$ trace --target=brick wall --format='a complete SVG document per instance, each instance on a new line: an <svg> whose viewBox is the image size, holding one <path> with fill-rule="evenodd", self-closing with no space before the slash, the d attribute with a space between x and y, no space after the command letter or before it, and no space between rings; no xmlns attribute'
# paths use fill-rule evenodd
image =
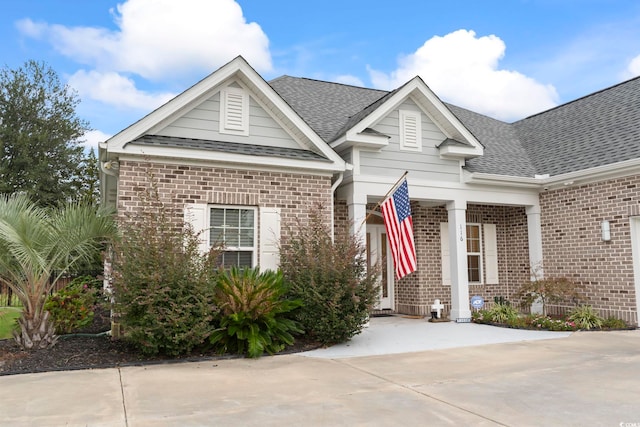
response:
<svg viewBox="0 0 640 427"><path fill-rule="evenodd" d="M173 164L165 164L141 161L121 161L118 194L118 210L119 220L125 220L128 213L133 213L140 208L143 202L140 197L140 192L149 186L149 176L156 183L161 200L167 204L177 207L173 212L174 219L178 222L183 220L183 207L185 203L203 203L238 205L265 207L279 207L281 211L281 227L284 238L286 230L294 228L297 220L305 220L311 207L321 204L327 208L327 220L329 220L329 209L332 198L330 177L303 174L270 172Z"/></svg>
<svg viewBox="0 0 640 427"><path fill-rule="evenodd" d="M543 244L543 262L546 276L567 277L579 283L584 287L582 291L589 304L600 311L601 315L618 317L632 323L638 324L629 219L630 212L636 216L640 201L640 175L614 180L545 192L540 195ZM607 242L601 240L601 220L609 220L611 229L611 240ZM562 306L552 307L551 313L567 310Z"/></svg>

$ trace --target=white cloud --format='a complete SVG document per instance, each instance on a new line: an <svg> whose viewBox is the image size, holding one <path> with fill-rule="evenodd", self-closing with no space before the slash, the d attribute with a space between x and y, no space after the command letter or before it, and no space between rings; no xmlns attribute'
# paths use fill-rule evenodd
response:
<svg viewBox="0 0 640 427"><path fill-rule="evenodd" d="M104 70L134 73L148 79L159 80L169 76L192 75L197 71L210 72L239 55L243 55L257 70L264 72L272 69L268 38L256 22L247 23L240 6L233 0L127 0L111 11L118 30L88 27L69 27L32 22L29 18L17 23L20 31L27 36L49 40L59 52L79 62Z"/></svg>
<svg viewBox="0 0 640 427"><path fill-rule="evenodd" d="M147 112L152 110L167 102L176 95L169 93L164 93L150 94L137 89L134 81L115 72L107 72L103 73L93 70L89 71L79 70L69 78L68 84L72 87L77 90L81 98L88 98L121 108L126 109L135 109Z"/></svg>
<svg viewBox="0 0 640 427"><path fill-rule="evenodd" d="M640 55L638 55L630 61L626 71L626 77L629 78L640 76Z"/></svg>
<svg viewBox="0 0 640 427"><path fill-rule="evenodd" d="M113 135L110 135L98 130L92 130L84 134L83 139L85 140L84 144L86 151L88 151L93 148L97 157L98 144L105 141Z"/></svg>
<svg viewBox="0 0 640 427"><path fill-rule="evenodd" d="M421 76L428 86L443 100L502 120L511 121L539 112L557 105L558 95L553 86L540 83L516 71L498 69L499 62L504 56L506 46L500 38L494 35L479 37L473 31L459 30L441 37L437 35L428 40L415 52L400 58L397 69L388 74L370 69L369 73L374 86L386 89L397 88L417 75Z"/></svg>

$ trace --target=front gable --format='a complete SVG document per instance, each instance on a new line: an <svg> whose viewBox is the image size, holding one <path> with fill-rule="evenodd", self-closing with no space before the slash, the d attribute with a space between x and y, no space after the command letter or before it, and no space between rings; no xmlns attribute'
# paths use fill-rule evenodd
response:
<svg viewBox="0 0 640 427"><path fill-rule="evenodd" d="M476 138L427 86L420 78L416 77L400 88L388 95L377 105L370 107L370 112L365 111L362 118L356 123L352 124L341 137L334 141L331 145L335 150L341 150L350 146L355 146L367 149L381 149L386 145L383 140L384 132L377 134L374 141L370 136L370 129L380 132L377 125L395 111L399 111L401 123L399 127L400 132L406 131L407 123L421 123L410 112L414 111L423 114L428 122L433 124L443 137L437 147L442 158L463 160L483 155L483 146ZM456 141L458 144L441 144L446 141ZM409 109L401 106L410 105ZM418 133L421 129L415 129Z"/></svg>
<svg viewBox="0 0 640 427"><path fill-rule="evenodd" d="M211 161L285 168L310 169L328 172L344 171L345 163L280 97L248 64L242 57L238 57L142 119L111 138L101 145L101 160L108 161L127 154ZM282 154L283 150L292 150L293 154L270 156L274 151ZM258 147L270 147L274 150L263 150ZM312 155L299 155L306 151Z"/></svg>

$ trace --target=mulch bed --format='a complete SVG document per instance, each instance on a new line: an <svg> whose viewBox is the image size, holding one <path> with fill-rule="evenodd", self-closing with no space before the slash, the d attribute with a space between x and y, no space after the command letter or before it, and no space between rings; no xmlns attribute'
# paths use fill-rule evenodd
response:
<svg viewBox="0 0 640 427"><path fill-rule="evenodd" d="M96 316L92 325L78 332L78 334L60 337L56 345L48 349L32 351L24 351L17 345L13 339L0 340L0 376L18 374L68 370L111 368L125 366L137 366L147 364L173 363L239 357L235 355L220 355L211 350L203 351L195 351L188 355L179 357L157 356L143 356L125 340L112 340L109 336L96 334L109 330L110 326L108 315L103 313ZM293 346L287 348L279 354L286 354L309 350L321 347L318 343L305 341L303 337L295 342Z"/></svg>

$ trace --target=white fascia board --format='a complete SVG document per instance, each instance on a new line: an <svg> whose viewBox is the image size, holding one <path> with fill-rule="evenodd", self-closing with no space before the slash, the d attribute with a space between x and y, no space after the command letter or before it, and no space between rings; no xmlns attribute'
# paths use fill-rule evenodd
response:
<svg viewBox="0 0 640 427"><path fill-rule="evenodd" d="M197 161L223 163L226 164L235 164L263 166L273 166L274 169L285 170L292 168L318 171L337 172L344 172L346 168L345 162L338 164L329 161L305 160L278 157L256 156L243 154L219 152L220 151L208 151L193 149L184 149L172 147L158 147L135 145L128 145L125 150L121 151L119 158L124 160L128 156L137 156L138 161L141 156L149 160L152 160L158 157L176 159L187 161L192 160Z"/></svg>
<svg viewBox="0 0 640 427"><path fill-rule="evenodd" d="M334 178L337 172L324 170L295 167L284 168L272 163L256 165L256 164L247 162L231 163L220 160L207 160L192 158L186 158L164 157L158 156L150 158L149 156L131 155L120 155L120 161L127 161L143 163L150 163L166 165L192 166L196 167L238 169L245 169L249 171L272 172L283 172L295 174L310 174Z"/></svg>
<svg viewBox="0 0 640 427"><path fill-rule="evenodd" d="M545 179L525 177L511 176L504 175L483 173L463 171L464 183L473 184L494 185L503 186L525 188L537 189L542 187L545 182Z"/></svg>
<svg viewBox="0 0 640 427"><path fill-rule="evenodd" d="M548 187L557 188L580 185L602 181L633 175L640 174L640 158L636 158L630 160L591 168L549 177L545 179L545 183Z"/></svg>
<svg viewBox="0 0 640 427"><path fill-rule="evenodd" d="M447 145L439 147L439 153L441 158L448 159L467 159L483 155L483 150L482 148L467 146L467 147L452 145Z"/></svg>
<svg viewBox="0 0 640 427"><path fill-rule="evenodd" d="M385 147L388 146L390 137L385 135L377 135L358 133L354 133L350 131L346 134L347 135L335 141L330 146L335 149L339 147L341 150L352 147L356 147L367 150L380 150Z"/></svg>
<svg viewBox="0 0 640 427"><path fill-rule="evenodd" d="M476 172L472 173L465 171L465 182L471 184L490 184L504 186L528 188L537 188L540 190L545 190L563 188L597 182L633 175L640 174L640 158L620 162L586 169L553 176L541 175L537 178L501 175Z"/></svg>
<svg viewBox="0 0 640 427"><path fill-rule="evenodd" d="M488 185L484 188L463 183L456 183L414 179L409 174L408 178L409 193L411 200L443 203L455 200L470 203L513 206L529 206L539 204L538 188L518 188L495 185ZM393 177L387 177L368 175L360 175L343 180L343 185L351 185L363 194L375 198L381 198L393 185L395 181Z"/></svg>

